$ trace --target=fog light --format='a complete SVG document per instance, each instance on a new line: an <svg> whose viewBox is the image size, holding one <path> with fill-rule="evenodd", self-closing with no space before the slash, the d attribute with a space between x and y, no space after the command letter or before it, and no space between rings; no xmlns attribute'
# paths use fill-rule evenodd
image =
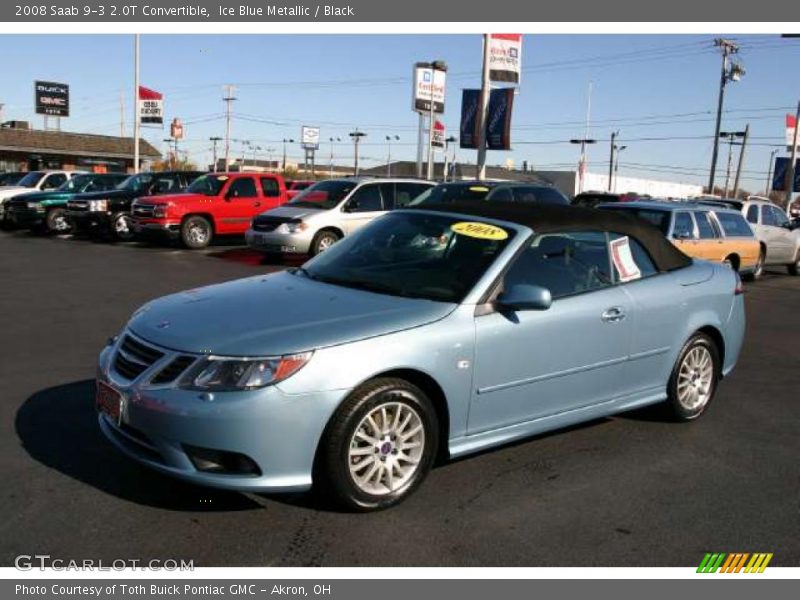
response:
<svg viewBox="0 0 800 600"><path fill-rule="evenodd" d="M198 447L184 444L183 447L193 465L198 471L217 474L238 475L250 475L257 476L261 475L261 471L257 464L250 458L243 454Z"/></svg>

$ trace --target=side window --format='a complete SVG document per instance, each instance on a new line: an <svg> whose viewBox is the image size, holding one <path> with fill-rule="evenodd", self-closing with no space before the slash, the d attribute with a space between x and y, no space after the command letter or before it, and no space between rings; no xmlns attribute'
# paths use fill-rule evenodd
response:
<svg viewBox="0 0 800 600"><path fill-rule="evenodd" d="M379 211L383 210L382 200L379 185L364 185L356 191L347 204L349 212L366 212Z"/></svg>
<svg viewBox="0 0 800 600"><path fill-rule="evenodd" d="M768 208L772 214L772 219L776 226L784 226L788 223L788 219L783 211L774 206L770 206L766 208Z"/></svg>
<svg viewBox="0 0 800 600"><path fill-rule="evenodd" d="M43 183L41 187L42 190L49 190L57 188L64 184L67 180L66 175L58 173L60 174L53 174L49 175Z"/></svg>
<svg viewBox="0 0 800 600"><path fill-rule="evenodd" d="M171 176L163 176L157 178L153 183L149 192L154 195L166 194L173 191L177 188L177 181L175 177Z"/></svg>
<svg viewBox="0 0 800 600"><path fill-rule="evenodd" d="M260 178L260 182L262 189L264 197L276 197L280 196L280 187L278 182L276 179L267 177Z"/></svg>
<svg viewBox="0 0 800 600"><path fill-rule="evenodd" d="M620 234L610 233L610 242L611 257L614 268L615 281L626 282L655 275L659 272L649 254L637 240Z"/></svg>
<svg viewBox="0 0 800 600"><path fill-rule="evenodd" d="M514 201L514 195L509 187L498 187L490 193L489 197L487 199L494 201L504 201L509 202Z"/></svg>
<svg viewBox="0 0 800 600"><path fill-rule="evenodd" d="M720 237L715 227L710 220L707 212L699 211L695 211L694 214L698 229L698 233L699 239L714 239Z"/></svg>
<svg viewBox="0 0 800 600"><path fill-rule="evenodd" d="M518 257L505 276L504 283L506 288L518 284L530 284L547 288L555 299L611 286L610 261L605 232L585 232L553 233L536 237L528 248Z"/></svg>
<svg viewBox="0 0 800 600"><path fill-rule="evenodd" d="M675 219L672 237L675 239L692 239L695 237L694 232L694 223L691 215L687 212L677 212L675 215Z"/></svg>
<svg viewBox="0 0 800 600"><path fill-rule="evenodd" d="M227 197L232 198L252 198L257 197L257 189L253 178L249 177L241 177L234 180L230 185L226 194Z"/></svg>
<svg viewBox="0 0 800 600"><path fill-rule="evenodd" d="M761 221L763 225L773 226L777 226L777 222L775 219L770 206L762 205L761 208Z"/></svg>
<svg viewBox="0 0 800 600"><path fill-rule="evenodd" d="M557 205L568 205L569 203L565 196L555 189L544 187L537 189L535 195L536 201L542 204Z"/></svg>
<svg viewBox="0 0 800 600"><path fill-rule="evenodd" d="M758 205L752 203L747 210L746 217L747 221L753 224L758 224Z"/></svg>
<svg viewBox="0 0 800 600"><path fill-rule="evenodd" d="M752 230L743 216L739 213L718 212L716 215L717 219L723 230L726 236L733 237L753 237Z"/></svg>
<svg viewBox="0 0 800 600"><path fill-rule="evenodd" d="M431 187L417 183L395 183L394 202L394 208L402 208L409 205L412 200Z"/></svg>

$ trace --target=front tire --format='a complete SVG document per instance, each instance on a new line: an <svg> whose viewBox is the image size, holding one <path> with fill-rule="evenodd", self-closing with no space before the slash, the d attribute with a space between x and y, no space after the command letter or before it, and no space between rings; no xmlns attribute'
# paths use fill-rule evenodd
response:
<svg viewBox="0 0 800 600"><path fill-rule="evenodd" d="M714 397L719 379L720 365L719 352L714 341L706 334L698 332L689 339L681 351L674 367L668 383L668 404L672 414L677 420L684 421L694 420L703 414Z"/></svg>
<svg viewBox="0 0 800 600"><path fill-rule="evenodd" d="M798 250L795 256L795 261L787 266L787 270L790 275L794 276L798 276L800 273L800 250Z"/></svg>
<svg viewBox="0 0 800 600"><path fill-rule="evenodd" d="M757 262L752 272L742 276L743 279L747 281L754 281L760 279L763 274L764 265L765 259L765 253L764 249L761 249Z"/></svg>
<svg viewBox="0 0 800 600"><path fill-rule="evenodd" d="M129 241L133 239L135 235L130 217L125 213L116 213L111 220L111 231L113 239L117 241Z"/></svg>
<svg viewBox="0 0 800 600"><path fill-rule="evenodd" d="M320 448L321 452L317 465L316 481L341 505L350 510L363 512L384 509L397 504L412 494L428 474L435 458L438 446L438 424L436 412L430 400L422 390L405 380L394 378L377 378L358 387L335 413L327 429Z"/></svg>
<svg viewBox="0 0 800 600"><path fill-rule="evenodd" d="M48 212L45 220L46 230L48 232L56 234L65 234L70 232L72 228L66 216L66 211L62 208L55 208Z"/></svg>
<svg viewBox="0 0 800 600"><path fill-rule="evenodd" d="M199 249L207 247L210 244L213 237L213 229L210 222L206 218L199 216L192 216L184 220L181 226L181 241L186 248L193 249Z"/></svg>
<svg viewBox="0 0 800 600"><path fill-rule="evenodd" d="M314 256L328 249L340 239L340 237L335 231L325 230L316 234L311 243L311 255Z"/></svg>

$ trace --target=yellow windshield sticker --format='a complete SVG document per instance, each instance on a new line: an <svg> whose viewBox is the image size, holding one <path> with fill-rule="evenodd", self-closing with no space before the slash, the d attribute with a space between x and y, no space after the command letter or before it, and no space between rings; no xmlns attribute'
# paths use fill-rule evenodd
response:
<svg viewBox="0 0 800 600"><path fill-rule="evenodd" d="M229 179L229 177L227 176L218 176L217 179L219 181L223 181L223 182Z"/></svg>
<svg viewBox="0 0 800 600"><path fill-rule="evenodd" d="M508 238L508 232L499 227L479 222L459 222L451 225L451 230L455 233L479 239L500 241Z"/></svg>
<svg viewBox="0 0 800 600"><path fill-rule="evenodd" d="M468 189L473 192L488 192L490 188L483 186L472 186Z"/></svg>

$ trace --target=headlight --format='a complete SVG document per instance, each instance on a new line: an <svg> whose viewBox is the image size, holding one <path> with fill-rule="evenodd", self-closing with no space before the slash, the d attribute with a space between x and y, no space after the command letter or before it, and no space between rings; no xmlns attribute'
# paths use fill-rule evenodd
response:
<svg viewBox="0 0 800 600"><path fill-rule="evenodd" d="M38 210L42 207L41 206L38 202L28 202L27 204L27 208L30 209L34 210Z"/></svg>
<svg viewBox="0 0 800 600"><path fill-rule="evenodd" d="M88 204L89 211L94 212L105 212L107 209L107 205L108 201L105 199L101 200L90 200Z"/></svg>
<svg viewBox="0 0 800 600"><path fill-rule="evenodd" d="M257 389L285 380L303 367L310 359L313 353L307 352L278 357L246 359L219 357L207 357L186 375L181 383L181 388L210 391L237 391Z"/></svg>
<svg viewBox="0 0 800 600"><path fill-rule="evenodd" d="M158 204L153 206L153 217L158 218L162 218L166 217L168 205L164 204Z"/></svg>
<svg viewBox="0 0 800 600"><path fill-rule="evenodd" d="M294 234L303 231L309 227L305 222L299 221L293 221L291 222L284 223L277 227L275 231L282 234Z"/></svg>

